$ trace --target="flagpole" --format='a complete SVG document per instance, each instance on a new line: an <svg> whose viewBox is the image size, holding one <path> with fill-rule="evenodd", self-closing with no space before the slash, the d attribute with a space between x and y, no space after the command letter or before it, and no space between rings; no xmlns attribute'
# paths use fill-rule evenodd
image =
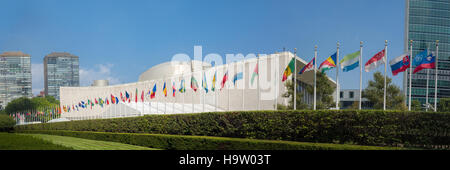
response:
<svg viewBox="0 0 450 170"><path fill-rule="evenodd" d="M409 65L410 63L409 72L409 95L408 106L408 110L411 111L411 96L412 80L412 74L413 72L412 67L413 57L412 52L413 48L412 44L413 46L413 40L410 40L410 54Z"/></svg>
<svg viewBox="0 0 450 170"><path fill-rule="evenodd" d="M427 69L427 78L426 82L427 80L426 85L426 113L428 110L429 104L428 102L428 98L429 94L428 96L429 90L429 69ZM428 42L427 53L427 58L429 54L429 45L430 45Z"/></svg>
<svg viewBox="0 0 450 170"><path fill-rule="evenodd" d="M228 104L228 111L230 111L230 84L229 82L227 88L228 87L227 89L228 97L227 96ZM228 65L230 64L227 64L227 75L228 73ZM227 81L224 83L227 83L228 81L228 74L227 76Z"/></svg>
<svg viewBox="0 0 450 170"><path fill-rule="evenodd" d="M294 84L293 86L294 90L294 94L293 98L294 100L293 102L294 106L294 110L296 110L296 96L297 92L296 87L296 82L297 78L296 80L297 75L296 66L296 53L297 49L295 47L294 49L294 57L293 55L294 63L294 75L293 73L294 80Z"/></svg>
<svg viewBox="0 0 450 170"><path fill-rule="evenodd" d="M201 69L202 69L201 73L202 72L202 86L204 86L203 88L202 99L203 99L202 102L202 112L205 112L205 102L206 92L206 88L204 87L208 87L206 85L205 77L205 72L203 68L203 65ZM203 82L204 80L205 82ZM203 84L204 83L205 83L204 85Z"/></svg>
<svg viewBox="0 0 450 170"><path fill-rule="evenodd" d="M437 89L438 81L437 83L438 79L438 58L439 54L438 56L439 52L438 54L439 50L438 52L439 47L438 44L439 44L439 40L436 40L436 58L435 63L436 61L435 70L435 94L434 107L434 111L437 112Z"/></svg>
<svg viewBox="0 0 450 170"><path fill-rule="evenodd" d="M245 110L245 89L246 85L245 80L245 58L243 58L242 65L242 81L243 79L242 83L243 81L242 85L243 83L242 94L242 110Z"/></svg>
<svg viewBox="0 0 450 170"><path fill-rule="evenodd" d="M261 101L260 97L261 99L260 95L261 91L260 90L260 77L259 73L260 75L259 66L260 68L259 64L260 56L258 53L257 58L257 66L258 80L257 84L258 92L258 106L257 110L261 110L260 107L260 99Z"/></svg>
<svg viewBox="0 0 450 170"><path fill-rule="evenodd" d="M339 80L338 76L339 70L339 49L340 45L338 41L337 46L337 51L336 66L336 109L339 110L339 99L340 95L338 94L340 94L339 89Z"/></svg>
<svg viewBox="0 0 450 170"><path fill-rule="evenodd" d="M214 72L215 70L214 75L214 79L216 79L213 83L215 84L213 84L214 88L214 96L215 100L214 98L215 104L215 112L217 112L217 107L218 109L217 102L218 104L217 99L218 101L217 94L217 89L215 88L216 86L217 76L217 68L216 64L214 64L215 68L214 66Z"/></svg>
<svg viewBox="0 0 450 170"><path fill-rule="evenodd" d="M317 61L316 63L317 59L317 45L315 45L314 54L314 96L313 109L315 110L317 109L316 106L317 93L316 88L317 84L316 83L317 77L316 79L317 75L316 77L317 73Z"/></svg>
<svg viewBox="0 0 450 170"><path fill-rule="evenodd" d="M387 45L388 41L386 39L385 42L385 52L384 61L385 67L384 72L385 70L384 79L384 97L383 110L386 110L386 77L387 73L386 75L387 69Z"/></svg>
<svg viewBox="0 0 450 170"><path fill-rule="evenodd" d="M364 42L360 41L360 55L359 59L360 75L360 82L359 97L359 110L363 109L362 108L362 61L363 47L363 43Z"/></svg>

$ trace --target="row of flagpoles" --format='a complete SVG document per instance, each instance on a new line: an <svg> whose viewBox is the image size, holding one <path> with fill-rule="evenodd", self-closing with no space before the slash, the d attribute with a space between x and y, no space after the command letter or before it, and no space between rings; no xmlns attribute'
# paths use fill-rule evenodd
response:
<svg viewBox="0 0 450 170"><path fill-rule="evenodd" d="M25 124L29 122L38 122L45 123L53 119L56 119L61 117L62 109L58 106L49 106L47 107L39 108L34 110L30 110L13 113L9 114L9 116L13 118L16 122L16 124Z"/></svg>
<svg viewBox="0 0 450 170"><path fill-rule="evenodd" d="M361 42L359 51L344 56L342 60L339 60L339 44L338 42L336 52L319 65L317 70L317 46L315 46L313 59L301 69L297 72L296 56L297 50L294 48L294 57L291 59L283 73L282 82L288 79L289 76L295 73L300 75L309 71L319 71L324 72L333 68L340 68L336 70L336 109L339 109L339 70L341 69L345 72L351 71L358 67L360 68L360 82L359 109L361 109L362 75L362 68L361 64L363 60L363 43ZM426 50L416 55L415 58L421 58L415 65L414 73L412 67L412 42L411 40L409 54L405 54L395 58L390 61L391 70L394 76L401 72L407 71L408 67L410 71L409 78L409 110L411 110L411 75L423 69L432 69L436 68L435 92L434 109L436 112L437 98L437 71L438 41L436 41L436 53L430 53ZM77 110L91 108L96 105L100 105L103 109L103 105L118 104L121 101L130 103L132 100L132 94L125 90L124 95L120 91L120 99L112 93L105 98L99 97L93 100L89 99L77 102L71 105L63 105L58 109L57 113L66 112L66 113ZM365 63L364 69L367 73L383 64L385 72L384 73L384 96L383 109L386 110L386 92L387 60L387 49L388 45L386 39L384 49L377 53ZM222 80L220 83L222 90L227 82L232 81L236 87L236 81L241 80L245 77L244 72L245 60L242 63L242 71L239 71L229 80L228 76L228 71L224 72ZM259 62L259 54L251 78L252 85L256 76L258 78L258 97L260 97ZM180 79L180 88L175 88L175 82L172 82L172 96L175 97L175 92L186 93L185 79ZM206 75L202 67L202 76L203 102L203 112L205 109L205 99L204 95L209 91L206 79ZM27 116L35 117L39 115L40 111L12 114L15 119L21 119ZM194 93L200 88L194 76L192 74L190 86ZM313 109L316 110L317 106L316 74L314 74L314 96ZM156 82L147 94L150 99L155 99L157 88ZM216 92L215 84L216 84L217 69L215 69L212 82L211 91ZM161 90L166 98L168 95L168 87L165 80ZM242 92L242 109L245 109L244 96L245 92L243 87ZM137 87L134 99L137 104L139 92ZM144 102L145 91L141 89L141 101ZM293 101L296 101L297 88L294 89ZM230 92L228 89L228 108L230 108ZM294 82L294 87L297 85L297 76L293 76ZM217 96L215 96L215 107L217 112ZM191 72L194 72L192 62L191 64ZM192 110L194 113L194 102L192 102ZM46 109L42 113L47 113L50 109ZM260 103L258 99L258 111L260 108ZM184 111L184 95L183 97L183 113ZM427 94L427 109L428 107L428 92ZM296 102L294 103L294 109L296 109ZM427 85L428 83L428 73L427 75ZM275 110L277 102L275 100Z"/></svg>
<svg viewBox="0 0 450 170"><path fill-rule="evenodd" d="M390 62L391 69L394 76L401 72L406 71L409 67L409 99L408 110L411 111L411 89L412 75L423 69L427 69L427 81L426 104L426 108L428 111L428 87L429 69L435 69L435 88L434 111L437 111L437 100L438 58L439 40L436 41L436 49L435 54L428 52L428 49L421 52L414 57L419 58L415 64L416 68L412 70L412 61L414 61L412 57L412 45L413 41L411 39L410 44L409 54L404 54L391 60ZM358 67L360 67L359 109L361 109L362 101L361 97L362 95L362 67L360 63L362 63L362 58L363 42L360 42L360 51L346 55L339 63L339 43L337 43L337 51L320 64L318 70L324 72L327 70L334 68L340 68L336 70L336 109L339 109L339 72L340 69L346 72L350 71ZM284 72L282 81L285 81L293 72L300 75L308 71L314 70L314 100L313 109L316 110L316 89L317 47L315 45L314 58L297 73L296 58L296 49L294 49L294 55ZM384 49L377 53L366 62L364 68L365 72L369 72L374 69L375 69L384 64L384 91L383 110L386 110L386 91L387 63L388 59L387 50L388 43L386 39ZM294 89L294 111L296 108L296 100L297 88ZM294 76L294 87L296 87L297 76Z"/></svg>

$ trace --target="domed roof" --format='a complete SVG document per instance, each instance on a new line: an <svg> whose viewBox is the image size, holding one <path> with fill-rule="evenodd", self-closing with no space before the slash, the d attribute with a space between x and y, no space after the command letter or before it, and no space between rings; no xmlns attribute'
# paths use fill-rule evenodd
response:
<svg viewBox="0 0 450 170"><path fill-rule="evenodd" d="M155 80L167 78L172 78L170 77L181 75L184 73L190 73L191 71L191 62L193 66L193 71L198 71L202 70L202 65L204 70L211 67L211 64L196 60L191 61L175 61L165 62L157 65L150 68L139 76L139 82L144 81Z"/></svg>

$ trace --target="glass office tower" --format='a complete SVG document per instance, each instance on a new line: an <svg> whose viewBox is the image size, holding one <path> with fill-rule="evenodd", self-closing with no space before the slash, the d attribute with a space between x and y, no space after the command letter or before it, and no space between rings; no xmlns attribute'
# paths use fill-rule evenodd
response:
<svg viewBox="0 0 450 170"><path fill-rule="evenodd" d="M44 57L44 77L45 95L53 96L58 100L60 99L59 88L64 86L77 87L79 86L79 60L78 56L75 56L69 53L64 53L54 52Z"/></svg>
<svg viewBox="0 0 450 170"><path fill-rule="evenodd" d="M405 45L405 52L407 52L410 44L409 41L413 39L413 56L426 49L433 52L436 52L436 40L439 40L438 76L438 90L437 95L439 103L439 98L450 98L450 0L406 0ZM427 79L427 69L424 70L412 75L412 87L411 89L412 101L417 100L423 105L426 103ZM428 85L428 103L434 105L435 91L435 70L429 70ZM405 72L403 84L405 90L405 95L409 97L409 73Z"/></svg>
<svg viewBox="0 0 450 170"><path fill-rule="evenodd" d="M22 52L5 52L0 55L0 108L4 109L9 102L15 99L22 97L32 97L32 87L31 64L31 56Z"/></svg>

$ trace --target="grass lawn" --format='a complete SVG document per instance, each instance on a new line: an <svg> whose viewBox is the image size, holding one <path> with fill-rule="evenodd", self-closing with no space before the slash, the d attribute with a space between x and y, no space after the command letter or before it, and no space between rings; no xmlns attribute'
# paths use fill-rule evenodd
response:
<svg viewBox="0 0 450 170"><path fill-rule="evenodd" d="M71 150L72 148L56 144L53 143L39 138L34 137L31 135L27 135L12 133L0 133L0 150Z"/></svg>
<svg viewBox="0 0 450 170"><path fill-rule="evenodd" d="M21 136L32 137L47 141L52 143L77 150L154 150L156 149L146 147L126 144L114 142L105 141L101 141L85 139L72 137L62 136L51 135L41 134L20 134Z"/></svg>

